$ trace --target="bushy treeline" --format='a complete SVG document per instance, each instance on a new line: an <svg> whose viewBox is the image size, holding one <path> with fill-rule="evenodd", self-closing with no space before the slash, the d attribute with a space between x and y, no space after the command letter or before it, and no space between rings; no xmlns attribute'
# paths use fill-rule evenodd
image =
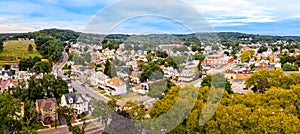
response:
<svg viewBox="0 0 300 134"><path fill-rule="evenodd" d="M72 42L76 42L77 38L78 38L80 33L69 30L53 29L46 29L41 31L33 32L16 34L15 36L4 36L0 37L0 51L4 50L3 49L3 42L7 40L15 40L19 38L30 39L34 39L37 47L37 49L44 58L48 58L51 61L58 61L63 51L65 46L67 45L66 41Z"/></svg>

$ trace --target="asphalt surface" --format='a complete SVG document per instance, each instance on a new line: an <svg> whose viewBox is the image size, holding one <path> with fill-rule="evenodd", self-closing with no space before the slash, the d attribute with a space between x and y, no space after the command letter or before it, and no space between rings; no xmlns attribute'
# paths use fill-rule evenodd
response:
<svg viewBox="0 0 300 134"><path fill-rule="evenodd" d="M97 100L101 100L107 102L108 102L108 99L100 95L95 91L89 88L83 87L80 82L72 80L70 84L76 91L81 93L83 95L89 100L93 100L93 99ZM39 130L38 134L65 134L69 133L68 127L66 125L66 121L62 118L61 117L59 121L61 122L62 126L58 126L57 128L51 128L47 129ZM62 70L60 70L65 64L68 60L68 56L66 52L63 52L61 60L58 61L57 64L52 67L52 74L54 74L63 78L67 78ZM89 134L98 134L104 129L102 125L95 121L91 121L86 128L86 133ZM81 126L82 124L78 123L80 124L75 124Z"/></svg>

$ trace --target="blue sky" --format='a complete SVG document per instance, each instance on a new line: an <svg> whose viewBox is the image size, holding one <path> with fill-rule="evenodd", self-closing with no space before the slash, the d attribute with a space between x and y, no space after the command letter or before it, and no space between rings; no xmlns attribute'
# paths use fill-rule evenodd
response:
<svg viewBox="0 0 300 134"><path fill-rule="evenodd" d="M267 1L259 0L186 0L182 1L178 0L151 0L153 1L123 0L119 1L115 0L0 0L0 33L24 32L35 31L47 28L54 28L71 29L76 31L96 33L125 33L134 34L157 33L183 33L207 31L229 31L249 33L275 35L300 35L300 10L297 9L300 5L300 0L269 0Z"/></svg>

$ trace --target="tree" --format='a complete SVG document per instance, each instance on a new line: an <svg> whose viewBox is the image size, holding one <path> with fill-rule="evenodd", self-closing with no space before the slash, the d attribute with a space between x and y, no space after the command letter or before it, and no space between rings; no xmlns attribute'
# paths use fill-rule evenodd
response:
<svg viewBox="0 0 300 134"><path fill-rule="evenodd" d="M294 66L290 64L287 64L287 63L283 65L283 70L286 71L298 71L299 69L299 67L297 66L298 65Z"/></svg>
<svg viewBox="0 0 300 134"><path fill-rule="evenodd" d="M154 56L150 53L149 52L146 56L147 61L149 62L153 60L154 58Z"/></svg>
<svg viewBox="0 0 300 134"><path fill-rule="evenodd" d="M262 53L267 51L269 49L265 46L261 46L258 50L258 53Z"/></svg>
<svg viewBox="0 0 300 134"><path fill-rule="evenodd" d="M10 131L12 133L18 131L22 131L20 130L21 128L19 127L22 127L20 123L20 119L21 119L19 114L17 114L21 112L21 104L19 100L13 97L7 92L8 93L0 93L0 121L0 133L3 133L6 129Z"/></svg>
<svg viewBox="0 0 300 134"><path fill-rule="evenodd" d="M66 120L68 128L69 126L69 131L71 131L77 131L73 129L73 130L71 129L73 128L72 126L72 122L71 122L73 118L74 114L74 109L72 108L70 108L66 106L62 107L59 107L57 111L58 111L58 113L64 117Z"/></svg>
<svg viewBox="0 0 300 134"><path fill-rule="evenodd" d="M41 62L39 62L35 63L34 68L33 66L34 71L38 74L43 73L43 74L48 73L50 73L52 69L51 64L49 62L43 61Z"/></svg>
<svg viewBox="0 0 300 134"><path fill-rule="evenodd" d="M92 113L93 117L97 118L99 123L100 121L103 125L104 123L104 128L106 128L108 123L108 119L110 118L113 111L112 110L105 102L100 100L95 100L97 101L93 101L92 104L94 108L93 112Z"/></svg>
<svg viewBox="0 0 300 134"><path fill-rule="evenodd" d="M124 108L126 112L130 115L131 119L136 120L141 120L145 119L146 112L145 107L144 105L139 105L134 102L128 101L127 101L123 107L123 110Z"/></svg>
<svg viewBox="0 0 300 134"><path fill-rule="evenodd" d="M73 60L74 54L75 53L71 53L70 55L69 53L69 57L68 60Z"/></svg>
<svg viewBox="0 0 300 134"><path fill-rule="evenodd" d="M249 62L251 57L254 55L254 50L247 50L243 52L242 51L241 58L242 62Z"/></svg>
<svg viewBox="0 0 300 134"><path fill-rule="evenodd" d="M146 64L142 67L142 72L140 80L143 82L147 81L148 80L155 80L162 79L163 77L163 70L157 65L153 62L148 62L150 63Z"/></svg>
<svg viewBox="0 0 300 134"><path fill-rule="evenodd" d="M4 41L7 39L4 37L0 37L0 52L2 52L4 48Z"/></svg>
<svg viewBox="0 0 300 134"><path fill-rule="evenodd" d="M32 44L29 44L28 49L29 52L33 52L33 48Z"/></svg>
<svg viewBox="0 0 300 134"><path fill-rule="evenodd" d="M231 84L230 83L225 77L223 74L217 73L218 74L211 75L207 75L207 76L203 78L201 85L203 87L207 86L208 87L212 87L224 89L228 92L226 93L232 94L233 92L231 88Z"/></svg>
<svg viewBox="0 0 300 134"><path fill-rule="evenodd" d="M42 77L44 78L39 79L34 76L30 77L28 85L28 89L26 86L21 86L14 89L13 92L15 94L20 96L17 97L20 97L22 101L27 100L25 99L31 100L35 102L37 98L38 99L47 98L51 98L55 97L56 98L58 103L60 103L60 100L63 94L69 93L68 89L68 85L61 77L57 77L56 79L56 76L52 74L46 74Z"/></svg>
<svg viewBox="0 0 300 134"><path fill-rule="evenodd" d="M168 90L167 87L168 89L167 85L166 80L161 80L163 81L160 81L153 83L149 89L149 91L147 95L153 98L162 98L163 94Z"/></svg>
<svg viewBox="0 0 300 134"><path fill-rule="evenodd" d="M252 88L250 87L254 86L258 93L259 92L265 92L269 86L269 81L268 79L270 76L269 72L266 70L262 69L260 70L259 70L253 73L250 78L246 79L245 83L247 88Z"/></svg>
<svg viewBox="0 0 300 134"><path fill-rule="evenodd" d="M41 80L41 82L42 88L45 94L47 94L48 99L49 98L54 97L56 98L58 103L60 103L60 100L63 94L69 93L67 81L66 83L61 77L57 77L56 79L56 76L52 74L45 74Z"/></svg>
<svg viewBox="0 0 300 134"><path fill-rule="evenodd" d="M41 61L41 58L40 58L36 56L32 59L31 57L27 58L21 60L19 64L19 70L22 71L27 71L32 69L35 64L36 63Z"/></svg>
<svg viewBox="0 0 300 134"><path fill-rule="evenodd" d="M89 50L89 46L85 46L84 48L84 52L87 52Z"/></svg>
<svg viewBox="0 0 300 134"><path fill-rule="evenodd" d="M265 91L271 87L278 87L291 88L289 87L293 85L293 77L296 75L289 76L285 75L283 71L281 70L274 70L276 69L268 70L263 69L255 72L247 79L246 80L246 87L249 88L253 88L251 89L255 92L260 92L264 93Z"/></svg>
<svg viewBox="0 0 300 134"><path fill-rule="evenodd" d="M42 59L36 56L32 59L32 64L35 65L35 63L42 61L40 60Z"/></svg>
<svg viewBox="0 0 300 134"><path fill-rule="evenodd" d="M38 114L35 107L34 108L35 102L31 100L27 100L27 98L24 103L24 115L23 119L21 123L22 123L22 133L32 133L38 129L37 125L39 122L38 118L39 120Z"/></svg>
<svg viewBox="0 0 300 134"><path fill-rule="evenodd" d="M105 74L111 78L118 76L117 75L115 65L110 61L112 60L107 59L105 65L104 74Z"/></svg>
<svg viewBox="0 0 300 134"><path fill-rule="evenodd" d="M64 49L64 43L61 41L57 39L54 39L50 40L43 44L39 47L36 48L40 48L38 50L41 54L42 55L46 58L47 58L52 61L58 61L60 58Z"/></svg>
<svg viewBox="0 0 300 134"><path fill-rule="evenodd" d="M197 68L199 73L200 79L202 76L202 64L205 59L205 56L202 54L197 54L193 56L195 60L199 60L199 62L197 66Z"/></svg>
<svg viewBox="0 0 300 134"><path fill-rule="evenodd" d="M117 105L117 100L113 98L112 100L108 101L107 105L108 105L109 108L113 110L119 107L118 103Z"/></svg>
<svg viewBox="0 0 300 134"><path fill-rule="evenodd" d="M176 62L175 63L174 59L169 56L168 56L165 61L166 63L165 64L170 67L177 68L178 68L178 66Z"/></svg>

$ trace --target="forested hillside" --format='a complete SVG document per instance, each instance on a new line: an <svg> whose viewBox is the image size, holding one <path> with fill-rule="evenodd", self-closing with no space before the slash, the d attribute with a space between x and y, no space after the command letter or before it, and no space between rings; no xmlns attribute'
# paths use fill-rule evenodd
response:
<svg viewBox="0 0 300 134"><path fill-rule="evenodd" d="M34 39L37 47L36 49L38 50L43 57L48 59L51 61L58 61L61 55L64 48L67 44L66 41L72 42L76 42L76 40L79 36L80 33L69 30L51 29L44 29L46 30L36 31L38 32L21 33L14 36L10 36L8 37L6 36L0 37L0 49L2 52L3 48L3 41L10 40L16 40L19 38L21 38Z"/></svg>

